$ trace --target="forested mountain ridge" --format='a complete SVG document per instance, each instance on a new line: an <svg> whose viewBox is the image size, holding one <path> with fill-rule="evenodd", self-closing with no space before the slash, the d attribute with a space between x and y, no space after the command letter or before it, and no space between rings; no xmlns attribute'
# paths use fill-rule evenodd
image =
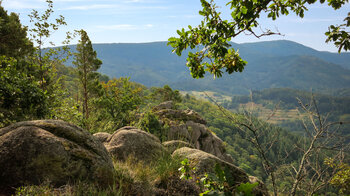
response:
<svg viewBox="0 0 350 196"><path fill-rule="evenodd" d="M213 80L212 76L198 80L192 79L186 66L186 53L179 57L172 53L170 47L166 46L166 42L159 42L135 44L128 44L124 43L116 44L94 44L94 47L103 63L100 72L108 75L112 77L128 76L133 81L141 83L147 86L161 86L168 84L174 88L182 90L209 90L229 94L246 94L251 90L259 90L269 88L292 88L304 90L314 90L320 92L328 93L337 89L346 88L350 88L350 53L344 53L340 54L327 52L321 52L290 41L275 41L240 44L231 43L234 48L238 48L240 54L248 63L243 73L231 75Z"/></svg>
<svg viewBox="0 0 350 196"><path fill-rule="evenodd" d="M336 64L340 65L345 68L350 69L350 65L349 63L350 57L350 53L334 53L322 51L318 51L314 49L292 41L284 40L279 40L277 41L265 41L261 42L249 43L237 44L241 52L244 53L256 55L258 54L268 56L289 56L293 55L312 56L319 58L327 62ZM248 56L243 56L244 58Z"/></svg>

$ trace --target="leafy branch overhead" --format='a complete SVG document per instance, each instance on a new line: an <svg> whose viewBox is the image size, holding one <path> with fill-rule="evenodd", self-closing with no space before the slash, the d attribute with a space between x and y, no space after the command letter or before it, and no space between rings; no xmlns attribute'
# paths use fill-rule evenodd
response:
<svg viewBox="0 0 350 196"><path fill-rule="evenodd" d="M237 50L233 49L229 43L230 40L242 33L254 36L258 38L271 35L280 35L280 33L269 30L262 31L260 34L256 30L259 26L259 20L261 13L266 13L268 18L275 20L282 15L287 15L292 11L299 17L303 18L308 5L316 3L317 0L296 1L288 0L265 0L261 1L255 0L250 1L236 0L229 1L226 5L232 10L230 20L226 20L221 17L221 12L217 11L217 7L214 1L201 0L202 7L203 9L198 13L203 16L203 19L197 27L188 26L188 30L182 29L177 31L178 37L170 37L167 43L174 48L173 52L180 56L188 47L193 50L188 53L187 64L193 78L200 78L204 77L205 72L208 72L216 77L221 77L224 71L230 74L234 72L242 72L247 62L242 60ZM325 41L334 41L336 46L339 48L339 52L343 49L346 51L350 49L349 33L344 29L350 25L349 16L344 20L348 23L336 27L332 25L326 34L329 38ZM342 7L349 0L327 0L329 6L336 10ZM325 0L320 0L319 3L325 3ZM197 49L194 53L193 49Z"/></svg>
<svg viewBox="0 0 350 196"><path fill-rule="evenodd" d="M350 12L349 12L347 17L344 20L345 23L337 26L332 25L329 27L329 31L324 34L328 37L326 41L327 42L334 42L334 43L338 48L338 52L340 53L342 49L346 51L350 50L350 33L348 28L350 27Z"/></svg>

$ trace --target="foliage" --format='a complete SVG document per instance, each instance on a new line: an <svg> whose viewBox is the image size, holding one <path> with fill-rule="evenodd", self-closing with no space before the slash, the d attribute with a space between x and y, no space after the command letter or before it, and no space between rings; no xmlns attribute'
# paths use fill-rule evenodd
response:
<svg viewBox="0 0 350 196"><path fill-rule="evenodd" d="M181 56L183 50L189 47L193 49L199 45L204 47L202 50L195 53L190 52L188 53L187 64L191 72L192 78L203 78L206 70L207 71L217 77L221 77L222 73L221 69L226 68L226 72L230 73L237 72L242 72L246 62L241 59L238 53L233 49L228 49L230 45L228 43L235 34L234 28L231 28L232 24L226 20L222 20L220 17L220 13L215 10L216 9L215 5L212 5L205 0L201 0L203 10L198 13L204 17L204 19L198 27L193 28L188 26L189 30L185 32L185 29L179 30L177 32L180 38L171 37L168 44L172 46L177 55ZM206 59L210 60L210 64L207 60Z"/></svg>
<svg viewBox="0 0 350 196"><path fill-rule="evenodd" d="M215 170L214 168L215 174L209 173L210 174L205 174L203 178L200 179L201 184L202 183L206 190L205 192L201 193L201 196L204 195L211 195L215 194L222 195L232 195L233 189L234 188L233 179L231 175L227 175L230 173L224 171L219 164L215 164Z"/></svg>
<svg viewBox="0 0 350 196"><path fill-rule="evenodd" d="M265 89L260 91L256 90L252 91L250 95L232 96L231 101L221 105L232 111L238 112L243 109L247 109L249 105L255 105L259 104L261 109L255 108L257 113L261 119L267 119L279 126L294 132L303 133L303 127L298 119L302 116L298 109L300 105L298 99L305 103L309 103L313 94L314 96L319 110L322 115L327 115L328 120L345 122L350 120L347 116L350 112L349 107L343 107L350 104L350 99L347 95L341 97L318 93L286 88L273 88L269 89ZM339 132L342 136L348 137L348 141L350 141L348 129L349 125L343 124L344 128L340 129ZM271 113L274 115L270 118Z"/></svg>
<svg viewBox="0 0 350 196"><path fill-rule="evenodd" d="M338 51L339 53L343 50L347 51L350 50L350 32L345 30L349 30L350 24L350 12L349 12L347 17L344 20L345 23L340 25L335 25L337 26L331 25L329 28L328 32L327 32L324 34L328 37L327 38L326 42L334 42L335 46L338 47Z"/></svg>
<svg viewBox="0 0 350 196"><path fill-rule="evenodd" d="M161 141L165 141L166 133L165 135L166 128L160 124L158 118L155 114L150 111L145 113L144 113L142 117L139 121L138 123L138 127L142 130L146 131L158 137Z"/></svg>
<svg viewBox="0 0 350 196"><path fill-rule="evenodd" d="M223 139L228 153L232 155L235 163L250 175L257 176L265 182L268 187L272 190L271 183L271 177L267 176L267 172L273 172L275 177L275 184L280 192L290 193L294 180L293 176L295 175L293 168L298 168L303 152L298 150L310 144L312 138L307 138L287 131L280 128L257 119L253 116L247 118L240 114L232 114L226 111L228 115L232 115L233 120L228 119L218 108L208 102L194 99L193 97L187 96L183 98L184 103L179 108L186 109L188 108L196 111L208 122L207 126L219 137ZM307 192L297 192L301 194L305 194L314 187L317 187L316 193L324 193L329 186L326 182L327 177L332 171L327 169L323 163L323 159L328 156L336 156L336 154L320 148L315 150L316 152L311 156L307 158L307 173L303 173L303 180L299 188ZM250 130L241 130L236 126L240 124L246 124L255 129L256 137ZM317 142L317 146L327 144L331 145L343 141L342 139L333 144L334 140L324 140L322 139ZM262 155L249 139L258 140L261 146ZM328 174L321 178L322 182L318 181L319 177L318 173L310 168L314 168L322 169L322 174ZM270 164L264 164L263 154Z"/></svg>
<svg viewBox="0 0 350 196"><path fill-rule="evenodd" d="M25 186L17 188L14 195L19 196L36 195L40 196L51 195L96 195L100 196L109 195L153 195L160 181L164 183L170 180L174 176L178 175L177 169L180 165L180 157L171 157L169 154L149 163L137 162L131 156L125 162L121 162L114 160L114 183L108 186L101 186L92 182L78 181L69 183L59 187L54 187L47 182L42 183L41 185ZM167 186L162 188L168 188Z"/></svg>
<svg viewBox="0 0 350 196"><path fill-rule="evenodd" d="M228 168L226 168L222 169L220 165L216 164L214 169L215 173L216 174L205 174L203 178L200 179L200 181L201 185L205 187L206 191L200 194L201 196L204 195L223 195L227 196L232 195L238 195L253 196L252 191L258 184L258 182L252 184L248 182L246 183L242 183L238 186L234 184L234 178L233 176L229 174Z"/></svg>
<svg viewBox="0 0 350 196"><path fill-rule="evenodd" d="M150 89L154 91L150 95L153 100L161 101L159 102L173 101L174 103L178 103L182 101L182 100L181 96L178 90L172 90L169 85L165 85L163 88L156 88Z"/></svg>
<svg viewBox="0 0 350 196"><path fill-rule="evenodd" d="M74 53L74 59L73 63L77 69L81 92L82 102L83 124L85 128L90 129L88 121L89 119L90 105L91 99L94 95L98 94L99 89L101 89L99 79L99 75L97 72L103 62L97 58L97 53L93 49L92 44L87 34L84 30L77 31L81 37L77 46L77 53Z"/></svg>
<svg viewBox="0 0 350 196"><path fill-rule="evenodd" d="M244 194L242 195L250 196L252 195L252 191L258 184L258 182L253 184L249 183L243 183L238 186L234 183L234 175L233 177L225 166L224 170L219 164L215 164L214 173L205 173L203 177L198 181L197 179L197 184L203 188L204 188L204 192L200 193L200 196L207 195L219 195L226 196L239 194L238 195ZM180 162L182 166L178 169L181 175L180 178L182 180L191 180L195 172L196 168L190 166L190 161L186 158Z"/></svg>
<svg viewBox="0 0 350 196"><path fill-rule="evenodd" d="M191 50L188 54L187 65L190 69L193 78L203 78L206 71L214 75L214 77L221 77L224 69L227 73L240 72L244 69L246 62L241 59L237 51L234 50L228 42L233 38L242 33L252 34L257 38L280 33L269 30L264 31L260 34L255 31L259 24L258 20L261 14L266 13L268 18L275 20L282 15L288 15L290 11L302 18L304 17L304 12L308 10L306 6L317 2L316 0L300 1L274 1L270 0L262 1L252 0L254 1L232 0L225 4L232 10L231 15L231 21L222 18L221 14L218 10L214 0L209 1L205 0L201 0L202 8L204 8L198 13L203 16L203 19L197 27L188 26L188 30L183 29L177 31L179 38L174 37L168 38L168 44L172 46L175 53L180 56L185 49L189 48L198 50L194 54ZM349 34L345 31L339 32L339 27L330 26L332 33L327 33L330 39L335 40L339 50L344 49L345 51L349 49ZM336 10L343 6L349 0L329 0L327 4ZM320 0L322 4L326 0ZM349 26L349 22L347 22L346 26Z"/></svg>
<svg viewBox="0 0 350 196"><path fill-rule="evenodd" d="M336 168L337 170L336 174L333 177L330 182L330 184L336 187L340 188L340 193L343 194L350 194L350 168L349 164L345 163L336 163L336 160L329 158L325 160L325 163L329 166L333 168Z"/></svg>
<svg viewBox="0 0 350 196"><path fill-rule="evenodd" d="M190 166L190 162L186 157L185 159L181 161L181 167L177 170L179 170L181 174L180 179L191 180L192 178L193 172L197 169L195 168Z"/></svg>
<svg viewBox="0 0 350 196"><path fill-rule="evenodd" d="M66 90L62 87L64 82L61 77L57 73L57 67L62 66L61 64L66 61L70 54L67 46L55 48L50 48L44 49L43 47L47 45L47 41L51 46L55 45L49 41L52 35L62 26L67 25L63 16L60 15L59 18L51 19L54 12L53 5L53 1L49 0L45 0L48 6L44 13L40 13L36 10L34 10L28 15L32 24L30 30L30 38L35 44L35 50L33 54L29 56L27 61L32 64L36 65L35 69L30 69L30 74L34 76L41 88L45 93L50 102L48 102L49 112L44 118L58 118L63 115L59 113L66 104L66 102L60 100L66 99ZM61 44L68 45L72 37L68 31L67 33L67 37Z"/></svg>
<svg viewBox="0 0 350 196"><path fill-rule="evenodd" d="M0 56L0 60L1 63L0 72L0 127L5 126L11 123L19 121L34 119L39 119L45 117L49 111L48 102L48 97L46 93L39 86L36 80L30 75L24 72L19 71L16 67L17 61L12 58L8 58L4 56Z"/></svg>
<svg viewBox="0 0 350 196"><path fill-rule="evenodd" d="M7 39L1 42L1 47L7 47L0 52L8 56L1 57L1 67L3 74L1 84L8 84L3 86L3 96L8 112L7 117L12 118L12 122L16 121L43 118L57 118L57 109L61 107L61 100L65 94L61 87L63 82L56 74L56 66L64 61L62 54L58 54L61 49L51 49L43 51L44 40L47 40L53 32L57 30L60 25L65 25L64 18L57 19L54 23L49 23L50 16L53 12L53 8L52 1L47 1L49 7L43 15L39 15L38 11L34 10L29 16L34 24L34 28L30 29L32 40L27 37L27 28L21 26L20 22L17 15L12 12L9 17L0 4L1 26L1 39ZM37 45L34 49L32 41L36 42ZM14 57L16 60L9 59L8 57Z"/></svg>
<svg viewBox="0 0 350 196"><path fill-rule="evenodd" d="M0 3L0 55L4 55L8 57L20 58L32 54L33 50L33 43L28 39L27 34L27 27L22 26L19 19L18 15L14 13L8 15L4 8L1 5L1 0Z"/></svg>
<svg viewBox="0 0 350 196"><path fill-rule="evenodd" d="M136 112L144 101L143 94L143 86L130 82L128 78L111 79L106 83L102 82L103 94L97 101L97 104L100 110L98 117L101 123L108 123L108 126L104 125L104 131L113 132L117 129L130 124L136 121Z"/></svg>
<svg viewBox="0 0 350 196"><path fill-rule="evenodd" d="M258 182L254 183L252 183L246 182L248 183L243 183L238 186L236 190L237 193L239 194L243 194L245 196L252 196L253 194L252 195L252 191L258 184Z"/></svg>
<svg viewBox="0 0 350 196"><path fill-rule="evenodd" d="M94 44L94 48L97 52L99 57L104 61L103 65L100 69L100 73L107 73L111 78L130 77L131 81L137 82L149 87L157 86L162 87L167 84L173 89L177 89L183 91L213 91L230 96L233 94L243 94L248 95L250 89L255 90L260 90L270 88L291 88L310 91L311 86L313 91L331 95L340 88L350 88L350 56L347 52L339 54L335 53L317 51L313 49L291 41L283 40L241 44L231 43L234 49L239 49L240 56L249 63L248 69L234 77L226 77L218 78L214 80L210 77L205 78L198 80L192 78L188 72L188 68L185 66L186 62L187 54L184 54L180 57L169 52L170 48L166 46L166 42L161 42L141 44Z"/></svg>
<svg viewBox="0 0 350 196"><path fill-rule="evenodd" d="M56 64L64 62L68 58L69 54L67 46L56 48L43 49L48 39L55 32L62 26L66 25L65 18L61 15L52 22L50 21L51 17L54 12L53 7L53 0L45 0L48 6L44 13L40 14L37 10L32 10L32 12L28 15L33 26L29 31L31 32L30 35L32 41L36 44L34 56L31 58L34 63L39 65L38 76L41 81L40 85L42 89L47 90L53 94L51 84L55 82L55 78ZM66 39L61 43L65 45L70 43L71 35L68 31ZM54 46L53 42L49 42L50 46ZM68 51L68 55L64 58L63 56L67 54Z"/></svg>
<svg viewBox="0 0 350 196"><path fill-rule="evenodd" d="M261 127L261 131L255 139L264 144L274 144L262 146L267 153L263 155L272 160L283 160L268 167L261 165L262 158L257 150L245 139L252 136L248 133L240 131L235 123L241 123L245 120L241 114L231 114L237 120L233 123L222 115L214 105L188 96L182 98L179 91L173 90L167 85L162 88L145 89L142 85L130 82L128 78L112 79L96 73L101 64L85 31L79 31L81 38L74 61L80 71L77 73L61 64L65 60L62 56L64 52L51 49L43 49L44 43L61 25L65 25L64 17L60 16L54 23L50 23L49 19L53 12L52 0L47 0L49 8L41 15L34 9L30 16L33 23L32 37L36 43L36 51L32 53L32 44L26 36L26 28L21 26L17 14L8 15L0 5L1 40L0 45L1 56L0 81L0 128L16 121L44 118L57 118L66 120L85 126L89 123L93 132L101 131L113 132L122 126L135 124L138 120L142 128L158 136L163 134L164 128L153 113L147 111L141 118L140 109L147 110L150 105L169 100L176 102L181 109L191 108L197 111L206 119L211 130L224 140L227 152L231 154L240 167L264 180L270 180L265 171L278 171L282 179L278 185L288 187L292 178L288 171L291 167L302 168L298 163L302 153L292 151L295 145L301 146L310 144L310 140L288 132L252 117L249 125ZM285 1L274 4L270 1L253 1L249 2L231 1L228 5L234 8L233 22L222 21L213 2L202 1L203 9L200 14L206 17L201 25L188 31L179 31L180 38L169 38L169 44L176 47L175 51L179 54L188 47L202 49L196 53L190 53L188 60L193 77L203 77L206 70L216 77L222 76L224 68L229 73L243 70L245 63L239 56L237 51L230 49L227 41L242 30L252 32L260 12L259 7L268 12L273 20L290 9L301 17L305 9L302 5L316 1L298 2ZM169 181L169 176L177 176L179 167L183 179L191 179L193 170L187 160L182 162L169 156L165 156L146 167L144 163L136 163L132 160L124 164L119 162L116 171L116 185L106 189L90 184L80 183L65 187L62 193L75 193L83 195L95 195L99 193L112 194L130 194L134 187L148 191L155 187L158 181ZM207 174L202 180L203 185L210 191L224 192L233 188L228 173L216 166L215 175ZM348 165L331 166L338 170L331 183L345 191L348 187ZM55 194L58 190L48 186L34 187L19 189L22 194L50 193ZM320 165L318 161L331 153L319 150L325 154L307 157L307 166L312 167L313 163ZM318 173L301 173L304 180L299 188L308 187L307 181ZM247 194L254 186L250 184L241 184L236 190ZM336 1L329 0L331 6L338 7L345 1ZM336 34L328 35L334 40L342 39L342 33L341 37ZM339 47L347 50L346 42L340 40ZM81 98L88 98L83 101L83 115L80 110ZM84 88L78 88L75 84L78 80ZM76 93L77 89L83 89L82 96ZM308 57L303 57L304 62L310 62ZM87 121L78 123L83 116ZM339 29L332 29L339 31L346 26L342 25ZM315 65L319 65L319 61L313 60ZM329 71L329 65L322 68ZM150 93L150 99L144 95ZM288 103L290 97L284 97ZM3 42L3 35L8 38ZM15 38L10 35L14 31ZM291 58L293 63L298 61ZM104 81L101 87L100 80ZM143 105L149 103L148 107Z"/></svg>

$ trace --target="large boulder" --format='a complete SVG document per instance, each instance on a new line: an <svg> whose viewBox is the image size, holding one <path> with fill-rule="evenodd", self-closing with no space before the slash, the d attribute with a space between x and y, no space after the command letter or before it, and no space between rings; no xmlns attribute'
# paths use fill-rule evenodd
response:
<svg viewBox="0 0 350 196"><path fill-rule="evenodd" d="M228 154L226 152L223 141L208 129L206 125L206 121L197 113L192 110L177 110L173 109L172 102L165 102L153 108L154 113L159 117L160 123L169 127L165 133L165 137L167 141L177 140L181 140L187 142L194 148L210 153L223 160L232 163L234 162L232 157Z"/></svg>
<svg viewBox="0 0 350 196"><path fill-rule="evenodd" d="M191 121L187 121L186 123L187 129L189 132L191 143L196 147L194 148L199 149L208 153L212 154L221 159L230 163L234 162L232 157L228 154L227 155L226 150L223 141L208 129L205 125Z"/></svg>
<svg viewBox="0 0 350 196"><path fill-rule="evenodd" d="M249 178L247 174L241 169L232 164L222 160L215 156L201 150L189 148L188 147L184 147L179 149L178 149L173 152L173 156L178 156L186 158L190 161L191 165L191 167L195 167L196 169L196 174L199 175L203 175L206 173L214 173L214 169L216 164L218 164L223 168L229 168L229 170L234 179L237 184L244 183L249 181Z"/></svg>
<svg viewBox="0 0 350 196"><path fill-rule="evenodd" d="M102 143L104 143L108 141L109 141L109 140L111 136L111 134L104 132L98 132L94 134L93 135L96 139Z"/></svg>
<svg viewBox="0 0 350 196"><path fill-rule="evenodd" d="M154 110L169 109L173 109L174 107L173 101L168 101L164 102L155 107Z"/></svg>
<svg viewBox="0 0 350 196"><path fill-rule="evenodd" d="M207 123L199 114L192 110L187 109L185 110L164 109L156 110L158 109L157 105L154 109L155 114L159 116L164 119L164 118L176 121L181 121L185 122L187 121L191 121L203 124L205 124Z"/></svg>
<svg viewBox="0 0 350 196"><path fill-rule="evenodd" d="M125 161L130 155L138 161L142 161L147 162L157 159L157 158L166 154L169 154L165 147L161 143L159 139L153 135L147 132L138 129L134 127L123 127L112 134L108 141L104 143L108 151L112 156L118 160Z"/></svg>
<svg viewBox="0 0 350 196"><path fill-rule="evenodd" d="M183 140L170 140L172 141L167 141L162 143L163 146L166 147L169 152L172 153L177 149L184 147L195 148L190 143L182 141Z"/></svg>
<svg viewBox="0 0 350 196"><path fill-rule="evenodd" d="M266 186L259 180L255 177L247 175L243 170L228 162L224 161L213 155L203 151L186 147L184 147L174 151L172 155L181 157L186 158L190 161L190 167L195 168L195 178L205 176L203 175L207 173L215 174L215 168L217 164L225 171L225 175L229 175L233 181L233 184L237 186L242 183L246 183L248 182L252 183L259 182L259 185L255 188L253 190L254 195L258 195L265 196L269 195Z"/></svg>
<svg viewBox="0 0 350 196"><path fill-rule="evenodd" d="M33 185L48 182L55 186L60 186L71 181L82 180L90 180L102 184L107 184L112 182L113 172L113 163L105 147L88 132L74 125L58 120L37 120L35 121L28 121L16 123L7 127L0 129L0 189L10 187L16 187L22 185Z"/></svg>

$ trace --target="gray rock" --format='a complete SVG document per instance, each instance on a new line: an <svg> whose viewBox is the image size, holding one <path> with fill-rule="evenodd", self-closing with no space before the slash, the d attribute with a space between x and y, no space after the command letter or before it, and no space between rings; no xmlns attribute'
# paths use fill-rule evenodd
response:
<svg viewBox="0 0 350 196"><path fill-rule="evenodd" d="M110 154L115 158L119 160L124 161L130 156L131 156L137 160L140 161L148 162L158 158L159 156L163 156L165 154L169 154L164 146L163 147L158 138L151 134L147 132L135 128L129 127L125 127L127 128L122 128L116 131L110 138L109 142L105 143L105 146Z"/></svg>
<svg viewBox="0 0 350 196"><path fill-rule="evenodd" d="M187 121L185 125L184 124L180 125L174 125L170 127L168 134L168 140L182 140L187 142L191 144L195 148L212 154L223 160L228 162L233 163L233 159L230 155L226 154L226 150L224 146L223 141L210 131L205 125L191 121Z"/></svg>
<svg viewBox="0 0 350 196"><path fill-rule="evenodd" d="M191 163L191 167L195 167L196 169L196 175L201 176L205 174L206 173L215 173L214 170L216 164L218 164L223 168L228 167L231 175L236 183L237 184L244 183L249 181L248 175L241 169L232 164L222 160L215 156L206 152L197 149L187 148L189 147L184 147L174 151L172 155L175 156L179 156L187 158L190 162Z"/></svg>
<svg viewBox="0 0 350 196"><path fill-rule="evenodd" d="M172 153L177 149L184 147L187 147L192 148L194 147L190 144L186 142L179 140L173 140L171 141L167 141L162 143L163 146L167 148L170 153Z"/></svg>
<svg viewBox="0 0 350 196"><path fill-rule="evenodd" d="M174 107L173 101L168 101L164 102L160 104L159 105L154 107L154 110L169 109L173 109Z"/></svg>
<svg viewBox="0 0 350 196"><path fill-rule="evenodd" d="M155 113L157 115L161 118L167 118L171 120L177 121L181 121L185 122L187 121L191 121L203 124L204 124L208 123L197 113L192 110L186 109L188 110L180 110L166 109L162 109L160 110L156 110Z"/></svg>
<svg viewBox="0 0 350 196"><path fill-rule="evenodd" d="M180 156L186 158L190 161L190 166L191 168L195 167L195 173L194 179L201 178L204 174L209 173L216 175L215 170L216 165L218 165L225 171L225 175L230 175L233 180L233 184L237 186L242 183L246 183L248 182L252 183L259 182L259 185L253 189L253 195L267 196L269 195L266 186L260 180L255 177L247 175L243 170L228 162L224 161L213 155L197 149L192 149L187 147L183 147L174 151L172 155L175 156Z"/></svg>
<svg viewBox="0 0 350 196"><path fill-rule="evenodd" d="M111 136L111 134L104 132L100 132L93 134L94 137L102 143L108 142Z"/></svg>
<svg viewBox="0 0 350 196"><path fill-rule="evenodd" d="M168 133L167 140L178 140L189 141L190 137L188 130L186 125L183 124L181 125L170 126Z"/></svg>
<svg viewBox="0 0 350 196"><path fill-rule="evenodd" d="M21 185L33 185L48 181L54 186L60 186L70 181L81 180L90 180L102 184L107 184L112 182L113 172L113 163L108 153L102 143L98 141L88 132L74 125L58 120L39 120L35 121L28 121L16 123L7 127L0 129L0 187L17 187Z"/></svg>

